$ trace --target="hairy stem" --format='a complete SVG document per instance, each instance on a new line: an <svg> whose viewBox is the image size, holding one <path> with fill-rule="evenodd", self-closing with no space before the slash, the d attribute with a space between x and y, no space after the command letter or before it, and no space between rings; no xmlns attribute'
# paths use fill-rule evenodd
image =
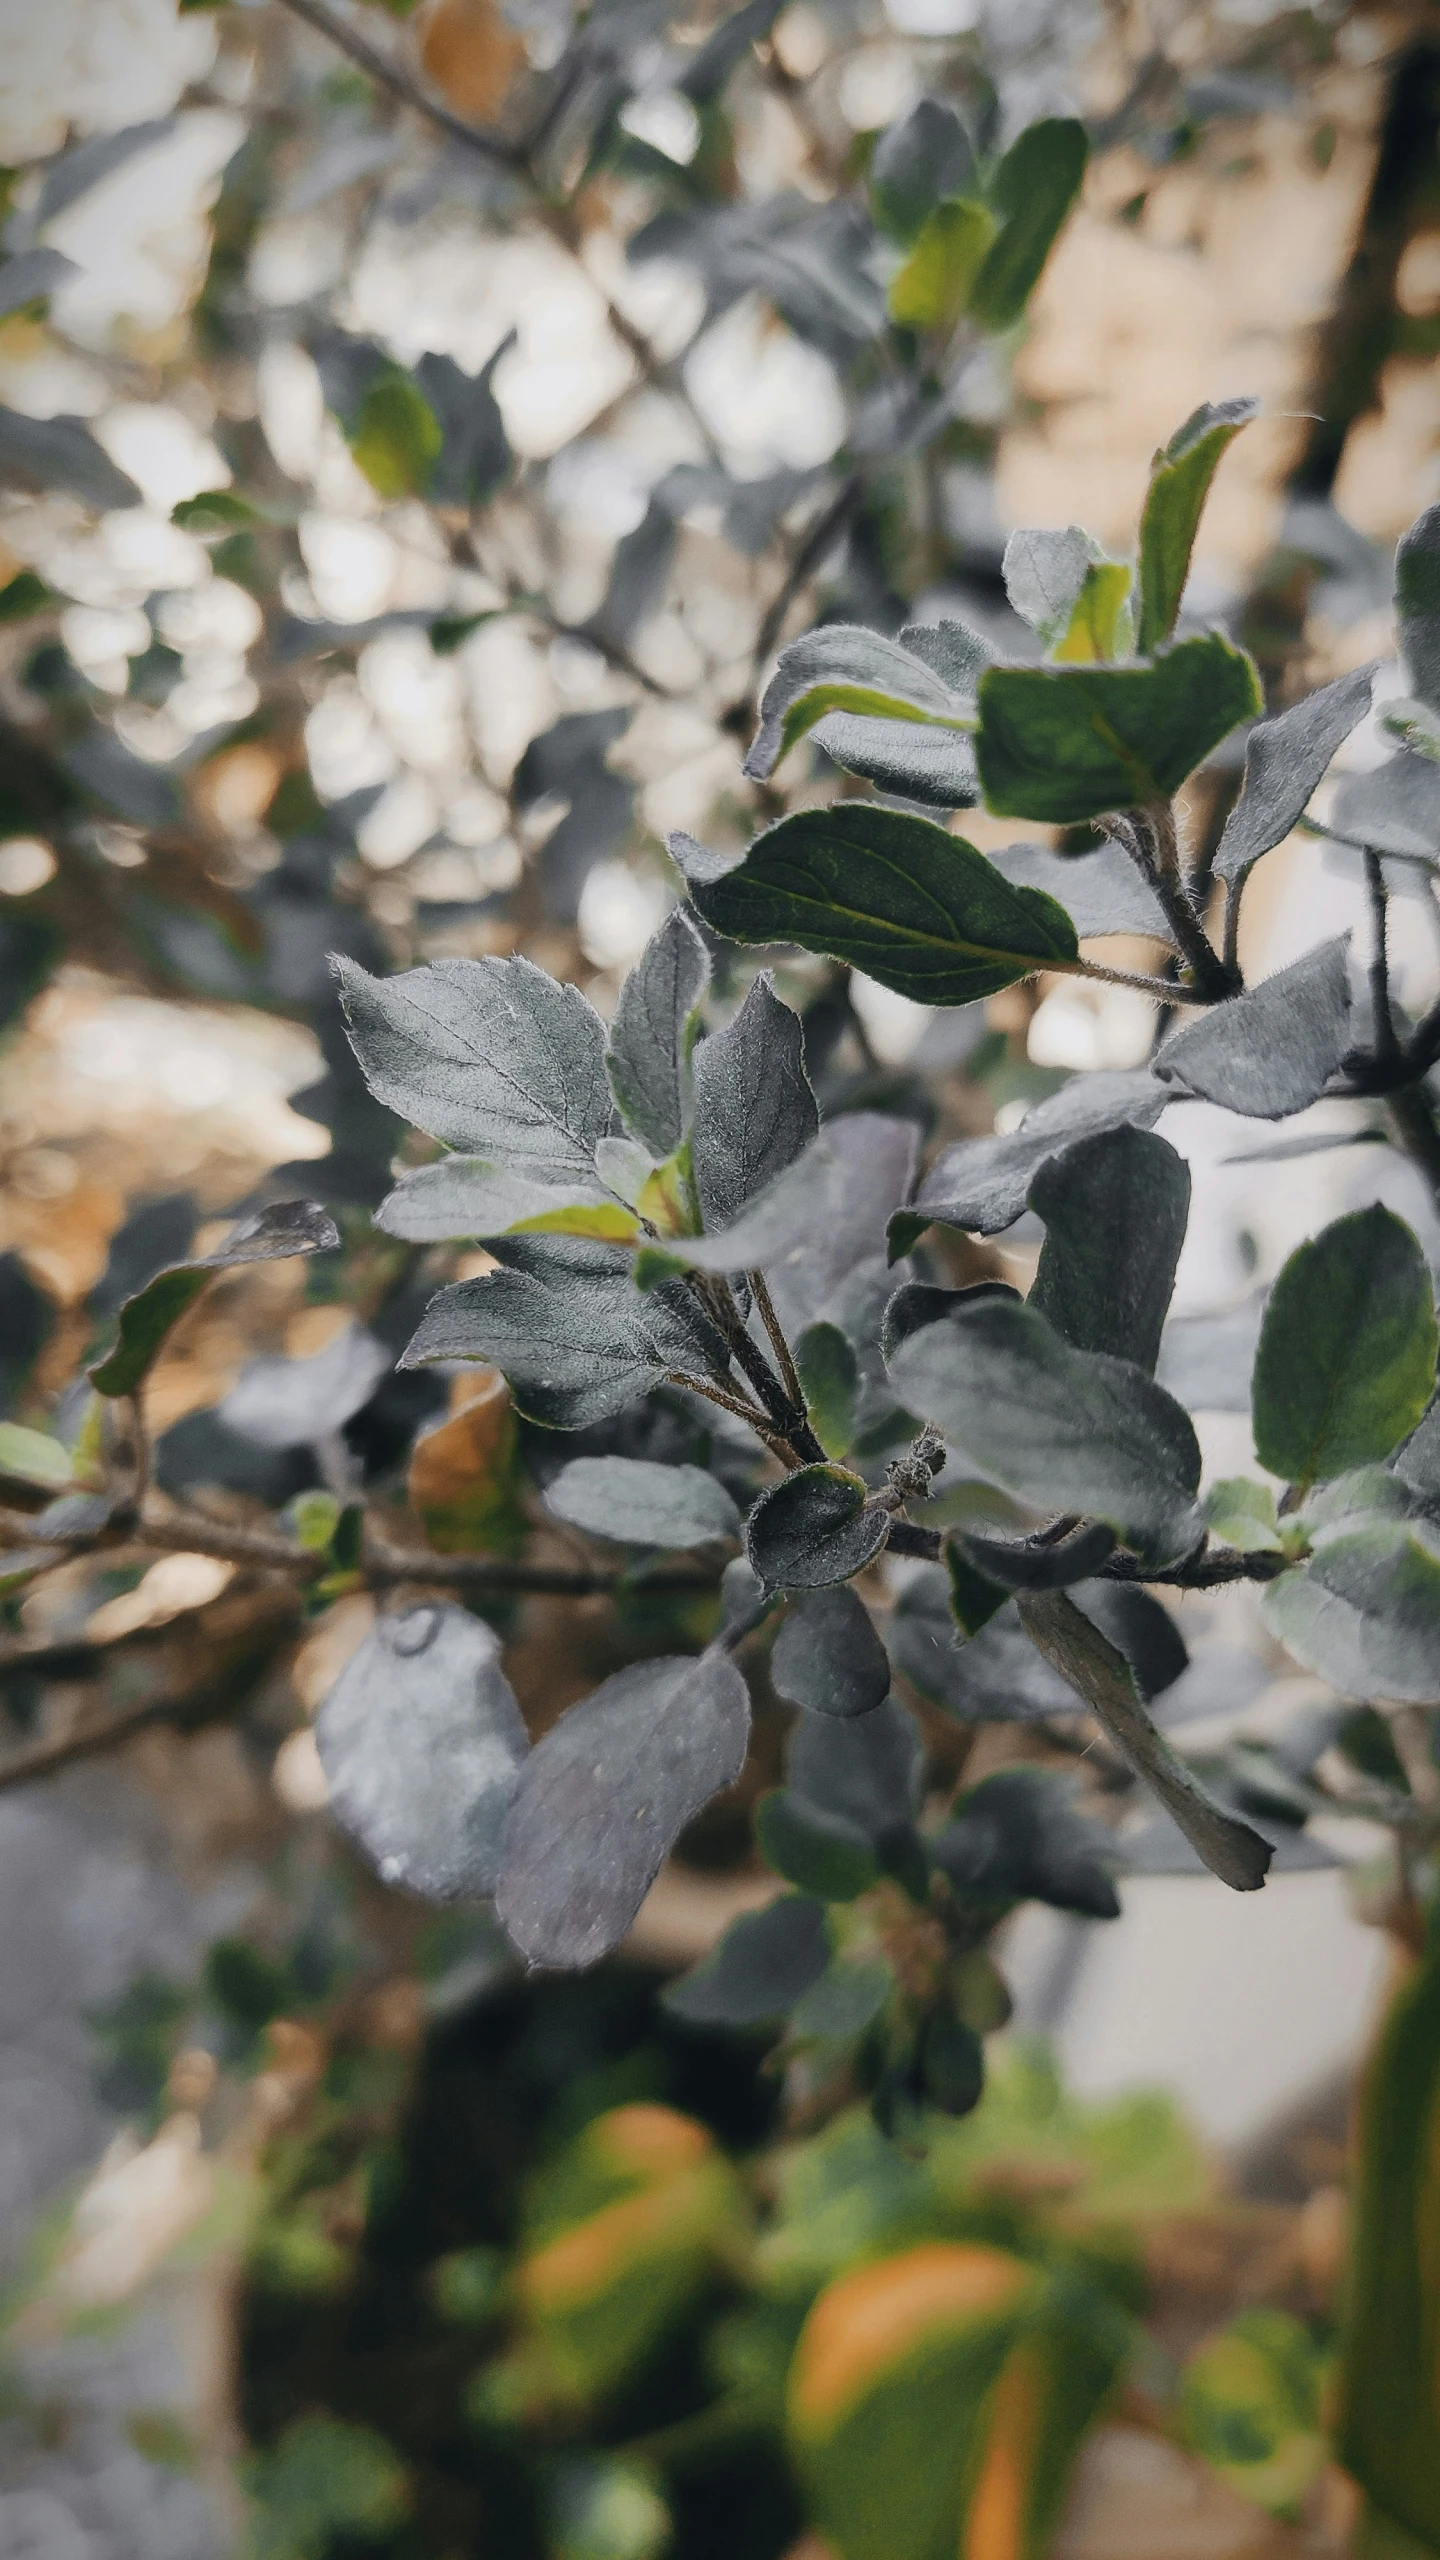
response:
<svg viewBox="0 0 1440 2560"><path fill-rule="evenodd" d="M1193 906L1183 875L1174 813L1170 803L1156 803L1145 808L1111 813L1098 822L1131 857L1161 906L1195 982L1191 1001L1215 1003L1236 991L1236 971L1216 953ZM1167 987L1168 1000L1184 999L1184 990Z"/></svg>
<svg viewBox="0 0 1440 2560"><path fill-rule="evenodd" d="M1260 1834L1215 1803L1158 1730L1142 1703L1129 1662L1063 1592L1018 1596L1019 1615L1038 1652L1077 1690L1128 1767L1152 1789L1211 1872L1238 1892L1258 1889L1264 1882L1274 1852Z"/></svg>
<svg viewBox="0 0 1440 2560"><path fill-rule="evenodd" d="M1400 1050L1390 998L1388 935L1388 895L1381 858L1373 849L1367 848L1364 857L1366 885L1372 925L1372 952L1368 971L1373 1016L1372 1035L1375 1057L1380 1064L1390 1066L1399 1060Z"/></svg>

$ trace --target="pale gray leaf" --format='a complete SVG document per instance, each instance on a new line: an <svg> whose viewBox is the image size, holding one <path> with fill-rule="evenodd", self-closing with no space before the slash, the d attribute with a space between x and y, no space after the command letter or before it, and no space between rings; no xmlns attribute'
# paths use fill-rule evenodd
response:
<svg viewBox="0 0 1440 2560"><path fill-rule="evenodd" d="M303 1358L266 1357L250 1363L218 1409L220 1421L260 1447L279 1449L303 1446L338 1430L365 1405L393 1364L389 1350L362 1326L353 1322L319 1353Z"/></svg>
<svg viewBox="0 0 1440 2560"><path fill-rule="evenodd" d="M1255 861L1287 836L1303 814L1339 746L1370 708L1373 664L1348 673L1276 717L1261 722L1248 733L1242 790L1222 833L1214 864L1216 875L1230 882L1242 881Z"/></svg>
<svg viewBox="0 0 1440 2560"><path fill-rule="evenodd" d="M1245 1116L1278 1119L1305 1109L1321 1097L1350 1045L1351 1001L1347 934L1320 946L1269 979L1218 1006L1172 1035L1155 1059L1153 1071L1158 1080Z"/></svg>
<svg viewBox="0 0 1440 2560"><path fill-rule="evenodd" d="M1190 1411L1250 1413L1252 1376L1267 1295L1260 1290L1237 1307L1218 1313L1175 1319L1165 1327L1156 1372L1158 1381Z"/></svg>
<svg viewBox="0 0 1440 2560"><path fill-rule="evenodd" d="M770 1589L814 1589L848 1582L885 1544L891 1516L881 1508L867 1509L867 1489L862 1479L837 1464L815 1464L796 1470L760 1497L747 1520L747 1548L753 1569Z"/></svg>
<svg viewBox="0 0 1440 2560"><path fill-rule="evenodd" d="M315 1737L335 1817L369 1855L383 1880L434 1899L477 1898L494 1892L502 1832L528 1746L524 1724L500 1665L500 1642L489 1627L456 1605L432 1602L397 1614L381 1616L328 1695L316 1720Z"/></svg>
<svg viewBox="0 0 1440 2560"><path fill-rule="evenodd" d="M1064 528L1016 530L1008 538L1001 566L1010 605L1048 647L1064 636L1091 565L1103 558L1100 546L1084 529L1073 524Z"/></svg>
<svg viewBox="0 0 1440 2560"><path fill-rule="evenodd" d="M1124 1542L1157 1566L1173 1562L1190 1551L1201 1532L1194 1496L1199 1476L1199 1451L1188 1415L1140 1369L1124 1359L1073 1350L1028 1306L990 1299L963 1307L902 1343L890 1365L892 1378L908 1410L931 1420L988 1476L1016 1497L1048 1512L1070 1511L1106 1522Z"/></svg>
<svg viewBox="0 0 1440 2560"><path fill-rule="evenodd" d="M803 1070L803 1031L798 1015L775 996L768 972L759 975L729 1027L701 1043L694 1057L695 1115L692 1154L696 1190L707 1231L725 1229L804 1153L819 1129L818 1107Z"/></svg>
<svg viewBox="0 0 1440 2560"><path fill-rule="evenodd" d="M454 1239L491 1239L568 1210L614 1210L616 1204L597 1185L545 1184L473 1156L451 1155L403 1173L399 1182L375 1212L375 1223L388 1233L409 1242L426 1243Z"/></svg>
<svg viewBox="0 0 1440 2560"><path fill-rule="evenodd" d="M988 857L1014 886L1039 890L1056 899L1070 915L1081 939L1116 934L1139 934L1173 945L1175 933L1154 893L1120 845L1108 840L1099 850L1076 856L1060 855L1036 844L1020 843L994 851Z"/></svg>
<svg viewBox="0 0 1440 2560"><path fill-rule="evenodd" d="M432 1300L400 1364L408 1368L444 1359L492 1362L504 1371L520 1412L552 1428L580 1429L605 1418L676 1370L724 1376L729 1365L724 1347L683 1285L664 1283L643 1295L634 1288L630 1252L585 1238L547 1237L496 1240L498 1271L452 1285Z"/></svg>
<svg viewBox="0 0 1440 2560"><path fill-rule="evenodd" d="M925 96L879 137L870 166L869 187L878 218L890 233L907 245L915 239L929 212L944 199L976 195L981 189L972 140L954 107L944 100Z"/></svg>
<svg viewBox="0 0 1440 2560"><path fill-rule="evenodd" d="M966 1141L945 1150L924 1180L913 1204L917 1217L990 1235L1009 1227L1025 1210L1030 1185L1041 1165L1076 1137L1123 1124L1150 1129L1175 1097L1145 1069L1100 1072L1077 1076L1052 1097L1033 1106L1016 1132Z"/></svg>
<svg viewBox="0 0 1440 2560"><path fill-rule="evenodd" d="M792 1342L811 1321L831 1315L844 1322L844 1294L862 1269L883 1260L888 1219L910 1193L920 1137L915 1122L881 1113L853 1112L827 1121L821 1138L832 1159L830 1207L826 1216L796 1241L767 1274L777 1313Z"/></svg>
<svg viewBox="0 0 1440 2560"><path fill-rule="evenodd" d="M1397 1452L1393 1461L1396 1471L1421 1498L1430 1502L1440 1502L1440 1397L1430 1404L1415 1430Z"/></svg>
<svg viewBox="0 0 1440 2560"><path fill-rule="evenodd" d="M153 829L175 825L180 819L183 804L174 774L135 755L112 730L98 724L74 742L61 759L66 772L110 811L140 828ZM178 927L189 926L193 936L200 919L162 908L152 928L167 958L183 970L192 950L203 956L206 945L188 939ZM237 984L211 990L239 996L246 991L246 981L237 974ZM228 944L224 956L234 966Z"/></svg>
<svg viewBox="0 0 1440 2560"><path fill-rule="evenodd" d="M1028 1303L1078 1349L1116 1354L1153 1373L1188 1220L1192 1182L1188 1165L1161 1137L1131 1125L1077 1139L1041 1167L1032 1184L1028 1203L1046 1225L1046 1238Z"/></svg>
<svg viewBox="0 0 1440 2560"><path fill-rule="evenodd" d="M914 623L905 625L897 636L900 647L922 660L962 704L973 702L985 668L995 662L996 653L990 641L956 619L944 618L935 623Z"/></svg>
<svg viewBox="0 0 1440 2560"><path fill-rule="evenodd" d="M767 779L784 751L784 724L789 708L819 684L841 683L884 693L942 717L951 717L962 707L949 684L907 648L863 626L832 623L806 634L782 651L761 703L759 728L743 765L750 778Z"/></svg>
<svg viewBox="0 0 1440 2560"><path fill-rule="evenodd" d="M1395 607L1401 648L1415 695L1432 708L1440 709L1440 504L1426 508L1399 541L1395 561Z"/></svg>
<svg viewBox="0 0 1440 2560"><path fill-rule="evenodd" d="M50 296L70 277L81 272L75 261L52 247L37 247L22 251L0 264L0 318L30 303Z"/></svg>
<svg viewBox="0 0 1440 2560"><path fill-rule="evenodd" d="M928 1325L941 1320L967 1300L980 1295L1001 1296L1018 1301L1021 1293L1003 1282L981 1282L964 1289L951 1289L932 1283L908 1282L895 1289L885 1305L879 1342L883 1359L888 1363L901 1343Z"/></svg>
<svg viewBox="0 0 1440 2560"><path fill-rule="evenodd" d="M1373 1521L1362 1525L1343 1525L1319 1537L1308 1563L1280 1576L1266 1591L1263 1607L1268 1626L1300 1663L1357 1700L1380 1697L1427 1705L1440 1703L1440 1533L1424 1522Z"/></svg>
<svg viewBox="0 0 1440 2560"><path fill-rule="evenodd" d="M94 510L120 510L140 505L142 493L136 483L112 461L81 418L62 414L39 420L0 405L0 483L36 491L64 490L73 493Z"/></svg>
<svg viewBox="0 0 1440 2560"><path fill-rule="evenodd" d="M867 1713L884 1701L890 1686L889 1663L867 1608L852 1589L843 1586L818 1590L792 1608L781 1627L771 1655L771 1678L778 1695L812 1713L829 1718L848 1718Z"/></svg>
<svg viewBox="0 0 1440 2560"><path fill-rule="evenodd" d="M948 809L974 806L981 796L973 740L965 733L904 721L837 710L822 716L810 734L837 766L870 781L883 793L927 806Z"/></svg>
<svg viewBox="0 0 1440 2560"><path fill-rule="evenodd" d="M829 1970L831 1950L824 1905L807 1894L785 1894L764 1908L733 1921L711 1954L664 1991L662 2007L688 2024L703 2026L754 2026L781 2018Z"/></svg>
<svg viewBox="0 0 1440 2560"><path fill-rule="evenodd" d="M134 157L165 142L176 129L176 117L168 115L88 138L49 163L32 219L41 228Z"/></svg>
<svg viewBox="0 0 1440 2560"><path fill-rule="evenodd" d="M688 1125L691 1087L691 1055L710 974L708 952L686 909L679 905L670 912L623 983L610 1031L607 1061L611 1090L629 1129L662 1162L677 1149Z"/></svg>
<svg viewBox="0 0 1440 2560"><path fill-rule="evenodd" d="M1435 864L1440 861L1440 774L1432 757L1405 749L1374 769L1344 776L1335 788L1330 821L1337 835L1370 847L1378 853Z"/></svg>
<svg viewBox="0 0 1440 2560"><path fill-rule="evenodd" d="M542 1182L593 1179L594 1146L610 1125L611 1102L604 1071L604 1026L585 998L524 958L446 959L386 980L375 979L353 962L334 959L349 1036L372 1092L404 1118L447 1144Z"/></svg>
<svg viewBox="0 0 1440 2560"><path fill-rule="evenodd" d="M573 1459L546 1488L545 1505L555 1516L591 1534L623 1543L683 1550L740 1535L742 1519L730 1494L715 1477L694 1465L672 1465L621 1457L597 1457Z"/></svg>
<svg viewBox="0 0 1440 2560"><path fill-rule="evenodd" d="M497 1914L515 1946L532 1964L568 1968L591 1965L621 1942L679 1833L721 1789L734 1782L744 1764L749 1728L749 1703L744 1681L726 1652L710 1651L698 1657L660 1659L633 1665L615 1674L553 1726L527 1760L507 1826L496 1900Z"/></svg>

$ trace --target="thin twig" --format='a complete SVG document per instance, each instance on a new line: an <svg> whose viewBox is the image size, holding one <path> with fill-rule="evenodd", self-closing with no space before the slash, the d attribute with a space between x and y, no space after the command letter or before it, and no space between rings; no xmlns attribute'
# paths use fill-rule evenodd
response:
<svg viewBox="0 0 1440 2560"><path fill-rule="evenodd" d="M748 1273L747 1278L757 1308L774 1351L782 1382L793 1404L803 1410L806 1400L790 1346L782 1328L762 1272L757 1269Z"/></svg>
<svg viewBox="0 0 1440 2560"><path fill-rule="evenodd" d="M1191 969L1196 990L1189 1000L1213 1004L1236 991L1234 970L1215 951L1190 900L1182 872L1173 811L1168 803L1158 803L1105 815L1097 823L1127 852L1163 909L1181 953ZM1181 990L1168 989L1172 1001Z"/></svg>
<svg viewBox="0 0 1440 2560"><path fill-rule="evenodd" d="M500 167L524 175L527 158L521 146L489 128L473 125L427 94L401 65L324 5L324 0L282 0L282 4L332 43L389 92L464 147Z"/></svg>
<svg viewBox="0 0 1440 2560"><path fill-rule="evenodd" d="M1372 950L1369 973L1373 1020L1372 1033L1376 1060L1390 1066L1399 1060L1401 1053L1390 1000L1388 938L1388 893L1381 858L1373 849L1367 849L1364 856L1366 885L1372 925Z"/></svg>
<svg viewBox="0 0 1440 2560"><path fill-rule="evenodd" d="M760 678L795 600L812 574L822 565L862 499L864 484L861 473L852 472L800 541L781 586L761 622L752 657L750 694L752 702L758 693Z"/></svg>
<svg viewBox="0 0 1440 2560"><path fill-rule="evenodd" d="M1113 967L1080 957L1074 962L1052 962L1046 964L1047 973L1070 975L1136 989L1167 1005L1209 1006L1214 1000L1213 996L1202 992L1199 987Z"/></svg>

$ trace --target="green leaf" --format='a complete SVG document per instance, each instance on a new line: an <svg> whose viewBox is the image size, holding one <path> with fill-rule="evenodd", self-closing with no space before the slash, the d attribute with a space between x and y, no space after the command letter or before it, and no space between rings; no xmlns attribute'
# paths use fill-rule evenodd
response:
<svg viewBox="0 0 1440 2560"><path fill-rule="evenodd" d="M0 624L24 619L60 602L35 572L22 568L0 590Z"/></svg>
<svg viewBox="0 0 1440 2560"><path fill-rule="evenodd" d="M948 1822L930 1838L930 1854L962 1900L1005 1905L1032 1899L1094 1919L1118 1918L1120 1906L1104 1857L1114 1837L1076 1810L1073 1779L1061 1772L1024 1767L997 1770L958 1797Z"/></svg>
<svg viewBox="0 0 1440 2560"><path fill-rule="evenodd" d="M788 1790L774 1789L762 1799L755 1817L755 1839L766 1862L787 1881L823 1901L849 1902L864 1892L877 1880L878 1869L870 1844L849 1825L809 1807Z"/></svg>
<svg viewBox="0 0 1440 2560"><path fill-rule="evenodd" d="M892 322L917 332L954 330L965 310L981 263L994 238L996 225L986 207L973 201L960 199L938 203L925 219L908 259L891 280L886 300Z"/></svg>
<svg viewBox="0 0 1440 2560"><path fill-rule="evenodd" d="M1254 1369L1252 1406L1257 1457L1270 1474L1306 1486L1389 1454L1420 1420L1436 1384L1437 1330L1432 1284L1423 1252L1410 1228L1378 1204L1337 1220L1291 1255L1278 1276L1267 1306Z"/></svg>
<svg viewBox="0 0 1440 2560"><path fill-rule="evenodd" d="M1243 1476L1218 1480L1209 1490L1202 1505L1207 1528L1224 1543L1240 1552L1280 1552L1282 1547L1273 1488Z"/></svg>
<svg viewBox="0 0 1440 2560"><path fill-rule="evenodd" d="M829 1968L831 1950L823 1906L809 1895L784 1895L764 1909L734 1920L711 1954L663 1994L663 2006L672 2014L694 2025L735 2026L761 2025L782 2016Z"/></svg>
<svg viewBox="0 0 1440 2560"><path fill-rule="evenodd" d="M843 1457L850 1448L854 1433L860 1384L859 1368L854 1349L839 1327L827 1321L817 1321L806 1328L796 1344L796 1361L810 1419L827 1457Z"/></svg>
<svg viewBox="0 0 1440 2560"><path fill-rule="evenodd" d="M384 373L370 385L348 440L354 460L381 497L390 500L425 493L444 444L443 429L429 403L409 376L396 371Z"/></svg>
<svg viewBox="0 0 1440 2560"><path fill-rule="evenodd" d="M1154 458L1149 488L1142 517L1137 589L1140 604L1138 646L1143 654L1152 654L1169 638L1178 615L1197 528L1215 470L1230 442L1260 411L1257 399L1241 398L1199 407Z"/></svg>
<svg viewBox="0 0 1440 2560"><path fill-rule="evenodd" d="M1320 1538L1308 1563L1280 1576L1266 1591L1263 1607L1266 1623L1297 1660L1345 1694L1361 1699L1376 1696L1429 1705L1440 1703L1440 1557L1432 1524L1374 1520L1340 1527Z"/></svg>
<svg viewBox="0 0 1440 2560"><path fill-rule="evenodd" d="M902 1343L890 1364L890 1374L909 1411L929 1416L978 1468L1020 1499L1049 1515L1068 1510L1105 1523L1156 1566L1176 1561L1196 1543L1201 1528L1194 1500L1200 1457L1189 1416L1142 1369L1110 1356L1071 1350L1033 1308L992 1298L966 1305Z"/></svg>
<svg viewBox="0 0 1440 2560"><path fill-rule="evenodd" d="M264 522L261 509L232 490L223 488L204 492L178 502L171 511L171 521L182 529L197 535L228 533Z"/></svg>
<svg viewBox="0 0 1440 2560"><path fill-rule="evenodd" d="M1254 717L1263 707L1258 678L1250 658L1217 633L1184 641L1146 668L990 668L980 679L977 760L987 803L997 813L1061 824L1079 823L1115 810L1169 799L1187 776L1238 723Z"/></svg>
<svg viewBox="0 0 1440 2560"><path fill-rule="evenodd" d="M171 1329L216 1272L250 1263L338 1249L341 1237L332 1219L316 1202L293 1200L279 1202L240 1221L222 1246L211 1254L163 1270L120 1307L117 1342L106 1358L87 1373L98 1393L109 1398L136 1394Z"/></svg>
<svg viewBox="0 0 1440 2560"><path fill-rule="evenodd" d="M830 2041L849 2041L864 2033L879 2015L894 1988L894 1976L884 1959L872 1963L837 1961L790 2011L791 2036Z"/></svg>
<svg viewBox="0 0 1440 2560"><path fill-rule="evenodd" d="M1059 903L1042 892L1011 886L973 845L928 821L882 807L852 803L798 813L763 833L734 865L719 875L692 839L671 837L671 854L689 878L694 905L713 930L743 943L790 943L848 962L899 993L933 1004L959 1005L995 991L1036 970L1063 966L1079 956L1074 926Z"/></svg>
<svg viewBox="0 0 1440 2560"><path fill-rule="evenodd" d="M847 1582L877 1553L888 1535L891 1515L879 1508L867 1509L867 1489L862 1479L841 1466L813 1464L794 1472L758 1499L747 1524L747 1545L752 1567L769 1588L808 1589Z"/></svg>
<svg viewBox="0 0 1440 2560"><path fill-rule="evenodd" d="M1090 564L1064 632L1053 653L1058 663L1089 663L1110 661L1128 656L1133 636L1130 608L1131 572L1126 564L1103 561Z"/></svg>
<svg viewBox="0 0 1440 2560"><path fill-rule="evenodd" d="M11 1422L2 1422L0 1426L0 1476L48 1490L53 1490L70 1485L75 1475L71 1452L61 1443L46 1433Z"/></svg>
<svg viewBox="0 0 1440 2560"><path fill-rule="evenodd" d="M1008 328L1019 318L1081 187L1089 154L1085 128L1075 119L1043 119L1023 130L1001 160L989 186L990 202L1003 224L981 266L970 297L970 311L985 329L997 332Z"/></svg>

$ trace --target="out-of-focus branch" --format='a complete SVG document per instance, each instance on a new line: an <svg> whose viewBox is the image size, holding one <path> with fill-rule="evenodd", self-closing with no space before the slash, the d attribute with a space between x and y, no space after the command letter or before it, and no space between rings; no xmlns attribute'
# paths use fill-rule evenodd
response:
<svg viewBox="0 0 1440 2560"><path fill-rule="evenodd" d="M523 147L494 130L473 125L428 94L398 62L320 0L281 0L281 4L327 39L398 100L426 118L459 144L495 165L524 175L526 163Z"/></svg>

